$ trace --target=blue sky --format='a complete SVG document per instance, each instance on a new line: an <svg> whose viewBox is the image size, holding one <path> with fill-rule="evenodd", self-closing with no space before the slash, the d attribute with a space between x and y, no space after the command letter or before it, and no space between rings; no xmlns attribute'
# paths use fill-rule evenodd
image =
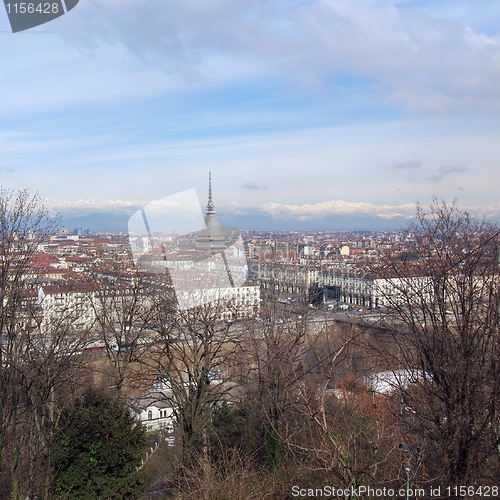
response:
<svg viewBox="0 0 500 500"><path fill-rule="evenodd" d="M0 10L0 186L38 192L53 209L79 211L124 209L195 187L204 205L208 172L211 168L218 213L245 214L257 213L279 218L304 220L332 216L412 216L417 201L427 206L435 195L479 214L498 215L500 108L500 3L495 0L414 1L358 0L287 1L275 0L82 0L72 11L54 21L25 32L11 34L6 12Z"/></svg>

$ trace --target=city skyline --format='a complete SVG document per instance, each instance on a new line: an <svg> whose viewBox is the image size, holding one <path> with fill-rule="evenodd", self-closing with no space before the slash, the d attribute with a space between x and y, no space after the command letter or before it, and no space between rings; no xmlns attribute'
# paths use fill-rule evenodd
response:
<svg viewBox="0 0 500 500"><path fill-rule="evenodd" d="M398 227L415 214L417 201L426 207L436 195L476 214L497 217L500 209L496 187L500 180L497 163L500 95L497 83L500 72L500 6L494 1L416 1L362 0L235 2L220 0L202 4L192 1L159 2L83 0L69 14L28 32L11 34L6 14L0 15L1 70L0 171L4 188L36 190L52 209L69 217L124 220L141 205L195 187L203 205L208 170L212 170L217 210L222 223L257 227L266 223L287 229L329 226L324 229L361 229Z"/></svg>

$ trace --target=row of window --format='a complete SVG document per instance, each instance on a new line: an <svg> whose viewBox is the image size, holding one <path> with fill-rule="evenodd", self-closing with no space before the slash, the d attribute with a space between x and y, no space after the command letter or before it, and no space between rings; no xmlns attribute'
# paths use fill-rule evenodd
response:
<svg viewBox="0 0 500 500"><path fill-rule="evenodd" d="M159 410L159 414L160 414L158 418L168 418L168 410ZM152 420L153 418L153 414L152 410L148 410L148 420Z"/></svg>

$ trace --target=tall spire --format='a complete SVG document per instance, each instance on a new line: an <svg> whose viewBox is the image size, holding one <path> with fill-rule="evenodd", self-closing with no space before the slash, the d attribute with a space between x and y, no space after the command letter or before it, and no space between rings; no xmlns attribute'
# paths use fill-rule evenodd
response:
<svg viewBox="0 0 500 500"><path fill-rule="evenodd" d="M212 199L212 195L211 176L211 171L209 171L209 189L208 202L206 206L206 215L213 214L215 213L215 210Z"/></svg>
<svg viewBox="0 0 500 500"><path fill-rule="evenodd" d="M224 232L215 215L215 210L212 199L211 171L209 171L209 185L208 202L206 206L206 215L202 229L198 233L196 241L196 249L213 252L220 252L226 249Z"/></svg>

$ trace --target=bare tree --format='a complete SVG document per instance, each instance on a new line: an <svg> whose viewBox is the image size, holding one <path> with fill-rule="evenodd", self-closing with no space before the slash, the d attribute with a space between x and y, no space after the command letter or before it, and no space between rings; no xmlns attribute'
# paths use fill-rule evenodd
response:
<svg viewBox="0 0 500 500"><path fill-rule="evenodd" d="M49 217L46 209L37 195L31 196L26 190L17 193L1 189L0 194L0 393L0 474L5 488L1 494L10 494L11 498L17 498L22 494L29 496L33 491L36 480L40 479L40 467L44 455L49 427L48 422L53 419L55 392L70 376L67 370L68 360L63 354L68 349L75 355L80 341L66 335L67 331L59 329L42 332L40 326L43 318L38 297L37 281L29 272L29 265L40 244L52 233L58 220Z"/></svg>
<svg viewBox="0 0 500 500"><path fill-rule="evenodd" d="M151 288L140 273L134 272L131 280L126 280L120 277L120 270L115 270L115 279L93 276L93 288L90 294L91 306L94 310L96 318L93 339L99 345L105 345L106 354L111 366L109 383L119 392L125 384L130 387L144 387L145 382L141 359L148 354L147 348L151 346L152 338L148 330L151 317L155 290Z"/></svg>
<svg viewBox="0 0 500 500"><path fill-rule="evenodd" d="M286 409L293 399L292 386L301 370L305 344L306 328L306 321L289 321L276 311L262 319L261 325L255 332L254 343L257 371L257 385L259 404L262 416L266 443L265 455L267 464L273 467L277 466L282 458L283 452L283 430L286 425Z"/></svg>
<svg viewBox="0 0 500 500"><path fill-rule="evenodd" d="M40 245L48 240L49 235L55 231L58 220L49 216L46 209L38 196L30 196L27 191L16 192L1 190L0 195L0 445L0 496L7 496L12 499L30 498L46 489L50 474L48 447L51 435L57 425L58 413L78 384L83 369L82 352L87 343L87 336L80 326L81 315L80 304L76 302L57 308L41 290L41 284L31 269L31 262Z"/></svg>
<svg viewBox="0 0 500 500"><path fill-rule="evenodd" d="M482 478L498 478L499 462L499 437L497 432L499 419L500 349L499 323L500 306L499 229L490 223L474 219L453 205L439 204L435 201L429 214L418 208L417 221L406 230L406 251L387 256L383 273L388 285L382 290L387 302L393 306L391 316L399 326L393 337L399 346L395 356L395 365L412 375L417 384L401 384L401 394L403 427L414 449L421 448L426 470L425 479L439 481L443 484L462 484Z"/></svg>
<svg viewBox="0 0 500 500"><path fill-rule="evenodd" d="M307 359L293 384L294 395L287 413L287 433L284 440L291 451L301 458L301 462L311 470L320 470L332 475L340 487L355 487L359 484L381 485L398 479L401 464L398 448L401 441L396 421L389 410L389 402L372 393L366 382L370 367L368 362L363 375L358 372L351 372L349 361L354 357L363 360L368 354L367 339L371 334L370 329L351 325L333 324L324 329L317 336L308 339Z"/></svg>
<svg viewBox="0 0 500 500"><path fill-rule="evenodd" d="M222 400L228 398L230 391L235 384L231 383L228 371L233 363L233 358L238 356L241 345L240 334L234 326L238 313L238 308L230 298L210 301L197 307L180 311L170 297L159 296L155 308L155 320L152 324L157 334L155 340L156 350L149 364L164 385L182 430L185 456L187 459L191 448L201 437L203 442L204 454L207 455L207 437L206 428L215 409Z"/></svg>

